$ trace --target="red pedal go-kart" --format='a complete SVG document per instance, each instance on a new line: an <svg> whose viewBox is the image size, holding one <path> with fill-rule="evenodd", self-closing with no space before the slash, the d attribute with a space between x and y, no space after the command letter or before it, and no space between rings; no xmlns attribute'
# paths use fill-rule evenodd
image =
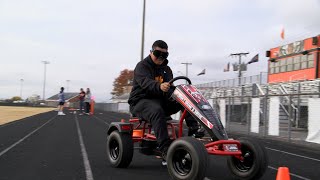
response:
<svg viewBox="0 0 320 180"><path fill-rule="evenodd" d="M167 121L168 132L173 141L168 150L166 159L167 163L167 167L169 174L173 179L186 180L202 180L205 176L208 164L208 155L218 155L229 156L227 159L227 165L234 176L238 179L259 179L264 173L268 165L268 160L265 148L251 138L241 138L238 140L229 139L217 113L199 91L191 83L190 79L183 76L179 76L170 81L171 84L178 79L185 79L190 84L186 85L177 85L171 97L171 98L179 103L185 108L179 121ZM108 160L112 167L125 168L129 166L133 157L134 147L134 143L138 143L140 153L147 155L156 155L156 150L157 145L155 136L152 132L150 121L137 118L130 118L128 122L112 122L109 127L108 131L107 146L107 152ZM183 137L183 121L187 112L191 113L192 115L205 130L208 137L197 139L193 137Z"/></svg>

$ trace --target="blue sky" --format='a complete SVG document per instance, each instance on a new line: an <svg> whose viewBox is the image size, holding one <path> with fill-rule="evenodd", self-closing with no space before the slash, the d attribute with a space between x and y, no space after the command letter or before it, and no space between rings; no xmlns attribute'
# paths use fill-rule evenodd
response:
<svg viewBox="0 0 320 180"><path fill-rule="evenodd" d="M57 0L53 1L43 0L0 0L0 98L9 98L20 94L20 79L24 79L22 97L26 98L34 93L42 96L43 80L43 59L51 63L47 65L46 98L58 92L61 86L67 86L66 80L70 80L69 91L78 92L80 88L90 87L98 101L106 101L111 98L112 83L123 69L134 69L135 65L140 59L142 16L143 0L94 0L90 1L78 0ZM222 73L223 68L228 62L235 63L238 59L229 57L230 53L251 52L243 60L247 62L256 54L260 53L260 61L250 65L245 75L255 75L262 71L267 71L267 59L264 52L271 48L320 34L320 0L260 0L254 1L246 0L242 1L232 0L215 1L209 0L147 0L146 9L145 42L145 56L149 53L150 47L155 40L160 39L165 40L169 46L169 64L176 76L185 73L185 67L181 62L190 62L189 75L194 84L203 83L223 79L234 78L238 75L234 72ZM280 38L281 28L285 27L285 41ZM202 76L195 76L205 68L207 73Z"/></svg>

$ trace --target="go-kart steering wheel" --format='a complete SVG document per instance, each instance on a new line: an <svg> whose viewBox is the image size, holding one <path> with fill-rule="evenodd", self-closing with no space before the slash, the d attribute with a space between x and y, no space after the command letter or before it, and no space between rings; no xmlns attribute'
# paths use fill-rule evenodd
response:
<svg viewBox="0 0 320 180"><path fill-rule="evenodd" d="M171 86L173 86L173 82L177 80L183 79L186 80L190 85L191 83L191 81L188 77L184 76L179 76L177 77L176 77L172 79L168 82ZM169 98L169 101L175 102L176 101L172 96L172 94Z"/></svg>
<svg viewBox="0 0 320 180"><path fill-rule="evenodd" d="M173 82L180 79L185 79L190 85L191 83L191 81L188 77L184 76L179 76L177 77L176 77L170 80L168 83L172 85Z"/></svg>

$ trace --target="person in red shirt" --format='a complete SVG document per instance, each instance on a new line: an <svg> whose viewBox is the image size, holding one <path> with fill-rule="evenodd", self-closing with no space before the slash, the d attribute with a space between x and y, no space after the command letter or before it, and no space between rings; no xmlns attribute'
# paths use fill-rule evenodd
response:
<svg viewBox="0 0 320 180"><path fill-rule="evenodd" d="M79 101L80 105L79 103L80 114L78 115L83 115L84 104L84 100L86 95L85 90L84 92L83 88L80 89L79 97Z"/></svg>

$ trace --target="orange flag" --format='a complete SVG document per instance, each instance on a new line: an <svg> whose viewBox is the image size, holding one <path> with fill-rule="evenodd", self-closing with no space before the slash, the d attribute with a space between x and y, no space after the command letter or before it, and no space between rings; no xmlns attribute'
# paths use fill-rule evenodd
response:
<svg viewBox="0 0 320 180"><path fill-rule="evenodd" d="M281 34L281 38L284 39L284 34L285 36L284 32L284 28L282 28Z"/></svg>

